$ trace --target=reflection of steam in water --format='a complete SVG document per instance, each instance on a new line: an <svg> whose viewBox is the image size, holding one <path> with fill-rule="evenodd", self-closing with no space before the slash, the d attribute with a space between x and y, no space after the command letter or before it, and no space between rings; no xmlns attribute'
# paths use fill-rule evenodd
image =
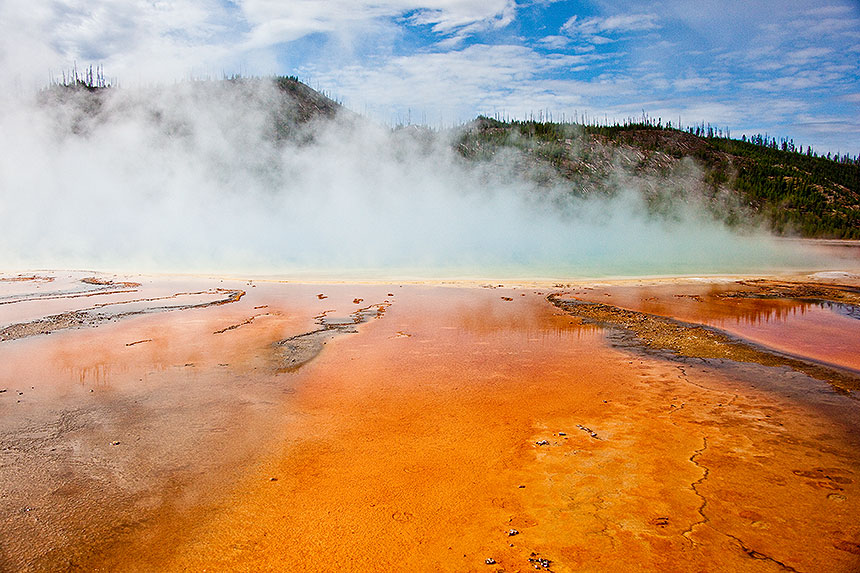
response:
<svg viewBox="0 0 860 573"><path fill-rule="evenodd" d="M737 313L734 319L736 324L759 325L763 323L778 323L785 322L798 315L804 315L811 308L820 306L818 303L782 300L783 301L767 301L762 304L757 303L752 306L736 306Z"/></svg>
<svg viewBox="0 0 860 573"><path fill-rule="evenodd" d="M733 307L736 311L734 318L735 324L742 325L759 326L763 324L775 324L788 323L797 318L826 311L849 318L860 319L860 307L850 304L828 301L812 301L792 299L782 299L778 300L766 301L755 300L753 306L743 305L737 305ZM712 322L716 324L723 324L727 319Z"/></svg>

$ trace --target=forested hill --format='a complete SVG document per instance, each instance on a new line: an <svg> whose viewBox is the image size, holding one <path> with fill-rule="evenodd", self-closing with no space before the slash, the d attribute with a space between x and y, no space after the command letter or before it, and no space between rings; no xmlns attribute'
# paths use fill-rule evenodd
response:
<svg viewBox="0 0 860 573"><path fill-rule="evenodd" d="M651 213L672 218L680 203L706 209L729 225L766 225L776 233L821 238L860 239L860 160L856 157L820 157L809 148L796 148L794 142L761 137L739 140L706 125L680 130L646 118L617 125L603 125L530 121L500 121L482 116L451 133L420 129L405 132L416 137L452 138L457 151L469 162L502 161L539 185L562 187L574 196L610 195L631 190L641 193ZM100 72L91 68L82 79L77 72L40 93L41 104L49 109L64 109L54 116L73 133L86 134L117 113L128 113L128 100L143 100L147 118L175 135L187 132L182 123L186 118L174 109L179 100L194 109L209 109L212 114L225 113L225 106L261 111L268 116L267 136L278 141L313 140L319 120L338 118L359 122L360 117L293 77L257 78L234 78L190 83L119 98L106 105L113 89Z"/></svg>
<svg viewBox="0 0 860 573"><path fill-rule="evenodd" d="M621 187L635 187L644 193L652 209L659 210L668 203L695 194L719 217L733 225L755 222L767 224L776 233L822 238L860 239L860 163L859 158L819 156L810 149L796 148L792 141L779 141L759 136L749 140L732 139L715 130L703 126L681 130L647 121L608 126L528 121L507 123L481 116L465 130L457 142L463 156L478 160L486 159L508 148L515 148L529 157L533 165L551 166L555 172L572 183L572 192L580 194L617 192Z"/></svg>

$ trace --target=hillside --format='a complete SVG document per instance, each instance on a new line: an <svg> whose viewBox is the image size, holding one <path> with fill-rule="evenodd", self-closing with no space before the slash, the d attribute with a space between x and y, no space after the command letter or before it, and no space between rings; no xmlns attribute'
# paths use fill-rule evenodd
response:
<svg viewBox="0 0 860 573"><path fill-rule="evenodd" d="M273 78L231 78L222 80L185 82L167 87L140 89L138 99L110 101L112 96L127 90L85 81L53 85L39 94L39 102L48 109L59 109L64 112L56 117L58 122L66 123L73 133L85 133L117 113L139 113L141 107L146 108L150 121L163 124L170 130L181 131L183 126L170 124L183 119L172 107L176 105L190 105L204 111L216 109L220 106L240 106L250 112L264 111L269 136L275 139L305 138L313 135L304 127L316 120L332 119L337 115L355 116L340 104L306 85L293 76L281 76Z"/></svg>
<svg viewBox="0 0 860 573"><path fill-rule="evenodd" d="M550 186L579 197L614 195L632 190L641 194L653 215L675 217L679 203L708 211L731 226L764 225L779 234L821 238L860 239L860 163L857 159L820 157L808 149L803 154L790 142L758 137L750 141L733 139L704 126L683 131L648 120L608 126L528 121L503 122L483 116L451 132L438 133L425 129L398 130L400 136L424 141L453 142L454 150L468 162L501 162L540 186ZM143 89L120 97L110 97L122 91L91 80L51 86L40 94L40 104L51 111L60 133L90 134L101 124L126 114L145 114L147 122L168 134L187 135L189 119L206 113L222 123L220 133L231 131L228 118L235 114L258 118L242 128L259 130L267 141L312 141L318 132L315 121L338 117L356 120L359 116L293 77L270 78L233 78L216 81L184 82L171 87ZM263 170L268 159L262 154L255 159Z"/></svg>
<svg viewBox="0 0 860 573"><path fill-rule="evenodd" d="M703 131L703 135L647 123L607 126L534 122L504 122L482 117L467 126L457 140L458 150L463 156L476 161L487 160L513 148L526 157L525 169L547 168L571 184L571 191L577 195L614 194L625 188L633 188L643 193L652 211L659 212L680 199L698 201L718 217L730 224L763 223L779 234L799 234L805 237L860 239L860 164L848 158L832 159L792 150L794 143L778 148L774 142L741 141Z"/></svg>

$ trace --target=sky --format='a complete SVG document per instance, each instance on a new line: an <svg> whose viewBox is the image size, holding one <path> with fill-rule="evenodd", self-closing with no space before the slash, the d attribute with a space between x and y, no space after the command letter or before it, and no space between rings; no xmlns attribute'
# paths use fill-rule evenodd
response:
<svg viewBox="0 0 860 573"><path fill-rule="evenodd" d="M855 0L716 0L566 1L542 0L54 0L3 0L0 4L0 64L8 81L3 89L34 92L73 66L99 65L123 87L231 75L294 75L355 111L387 124L416 123L444 127L470 120L479 114L522 119L529 118L620 120L644 114L683 125L705 122L730 130L731 136L760 133L793 139L797 145L813 145L817 152L860 154L860 3Z"/></svg>

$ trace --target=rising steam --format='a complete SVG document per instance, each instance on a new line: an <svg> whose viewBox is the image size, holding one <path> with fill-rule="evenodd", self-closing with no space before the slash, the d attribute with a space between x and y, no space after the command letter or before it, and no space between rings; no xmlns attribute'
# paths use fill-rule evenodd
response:
<svg viewBox="0 0 860 573"><path fill-rule="evenodd" d="M289 275L373 275L387 278L514 276L553 277L731 272L807 264L760 233L737 235L695 207L675 206L671 217L651 217L633 181L624 182L628 190L610 198L572 199L568 183L539 184L504 157L481 163L463 161L444 136L406 130L394 132L351 116L296 126L286 139L272 128L273 109L285 112L283 96L268 81L195 83L138 91L113 90L63 101L6 102L0 120L0 269L81 268L119 271L220 272Z"/></svg>

